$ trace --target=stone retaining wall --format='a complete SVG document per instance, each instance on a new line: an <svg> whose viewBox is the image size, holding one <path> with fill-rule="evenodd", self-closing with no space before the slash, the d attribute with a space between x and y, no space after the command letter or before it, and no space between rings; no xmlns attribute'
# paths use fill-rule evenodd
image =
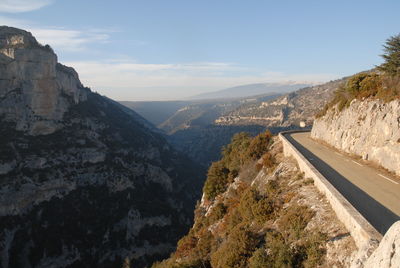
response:
<svg viewBox="0 0 400 268"><path fill-rule="evenodd" d="M285 156L291 156L295 158L298 163L300 170L305 173L305 176L313 179L315 185L327 198L340 221L345 225L354 239L359 249L369 247L367 248L374 249L382 238L382 236L336 189L290 142L283 136L289 132L282 132L278 136L282 142Z"/></svg>

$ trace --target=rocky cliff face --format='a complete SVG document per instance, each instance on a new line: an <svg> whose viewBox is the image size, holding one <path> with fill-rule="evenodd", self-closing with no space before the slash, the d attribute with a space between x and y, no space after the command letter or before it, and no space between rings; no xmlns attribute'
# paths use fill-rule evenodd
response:
<svg viewBox="0 0 400 268"><path fill-rule="evenodd" d="M238 107L234 110L218 118L215 122L218 125L259 125L267 127L285 127L298 126L302 120L308 126L312 125L315 112L322 108L332 96L334 91L343 83L345 79L341 79L321 85L304 88L271 100L261 100L257 99L253 102L244 104Z"/></svg>
<svg viewBox="0 0 400 268"><path fill-rule="evenodd" d="M363 101L357 100L353 100L349 107L339 112L336 106L335 108L328 110L327 114L322 117L315 120L312 130L311 136L316 139L322 140L335 147L348 153L359 155L364 159L372 161L393 172L400 175L400 102L397 100L387 103L377 100L367 100Z"/></svg>
<svg viewBox="0 0 400 268"><path fill-rule="evenodd" d="M133 267L142 267L151 261L169 254L178 238L186 231L192 220L194 204L202 181L197 166L172 149L160 134L154 131L153 127L137 114L115 102L92 92L82 86L75 71L58 63L56 56L50 48L39 44L30 33L14 28L0 27L0 226L0 267L119 267L124 259L132 261Z"/></svg>
<svg viewBox="0 0 400 268"><path fill-rule="evenodd" d="M39 44L31 34L25 31L9 27L2 27L0 32L0 115L7 121L17 122L16 129L26 131L33 135L48 134L52 133L61 127L59 123L65 113L72 104L76 104L85 100L88 92L79 81L77 73L71 68L62 65L57 62L57 57L49 46L43 46Z"/></svg>
<svg viewBox="0 0 400 268"><path fill-rule="evenodd" d="M392 225L392 226L385 235L381 242L379 246L368 259L365 264L363 268L369 268L382 267L391 268L400 267L400 221Z"/></svg>

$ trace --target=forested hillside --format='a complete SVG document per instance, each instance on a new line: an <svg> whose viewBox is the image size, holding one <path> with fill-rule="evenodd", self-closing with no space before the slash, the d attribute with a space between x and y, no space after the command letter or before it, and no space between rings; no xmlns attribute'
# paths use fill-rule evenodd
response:
<svg viewBox="0 0 400 268"><path fill-rule="evenodd" d="M247 267L251 268L262 267L346 267L349 263L351 253L356 249L353 240L338 220L326 200L315 188L311 179L304 177L293 160L283 157L281 143L267 131L253 138L243 132L235 135L230 144L223 149L223 157L209 167L207 180L203 188L203 196L195 211L195 222L189 233L179 241L176 250L169 259L154 264L153 268L170 268L209 267L218 268Z"/></svg>

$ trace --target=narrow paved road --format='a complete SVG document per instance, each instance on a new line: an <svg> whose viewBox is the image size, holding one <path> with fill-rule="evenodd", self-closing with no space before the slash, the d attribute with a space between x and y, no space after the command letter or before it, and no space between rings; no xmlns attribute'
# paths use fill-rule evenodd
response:
<svg viewBox="0 0 400 268"><path fill-rule="evenodd" d="M330 148L312 140L310 137L310 131L301 133L285 134L285 136L330 182L334 186L381 234L385 234L387 230L395 221L400 220L400 181L381 171L373 168L337 152Z"/></svg>

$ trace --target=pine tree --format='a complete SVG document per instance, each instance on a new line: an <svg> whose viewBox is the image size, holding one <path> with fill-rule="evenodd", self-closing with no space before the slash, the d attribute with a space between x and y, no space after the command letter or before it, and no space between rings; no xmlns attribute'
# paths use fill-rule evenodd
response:
<svg viewBox="0 0 400 268"><path fill-rule="evenodd" d="M400 74L400 34L396 35L389 38L388 38L385 45L383 45L385 53L381 56L383 57L385 61L382 65L378 67L380 70L385 72L391 75L395 75Z"/></svg>

